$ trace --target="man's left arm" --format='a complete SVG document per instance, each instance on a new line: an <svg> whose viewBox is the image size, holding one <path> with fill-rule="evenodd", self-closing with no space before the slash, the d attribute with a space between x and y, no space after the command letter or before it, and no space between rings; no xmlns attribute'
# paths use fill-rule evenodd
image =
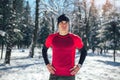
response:
<svg viewBox="0 0 120 80"><path fill-rule="evenodd" d="M77 74L77 73L80 69L83 64L84 61L87 55L87 52L84 45L80 50L79 48L79 52L81 52L80 58L78 63L75 67L71 69L71 74L73 75Z"/></svg>
<svg viewBox="0 0 120 80"><path fill-rule="evenodd" d="M80 67L82 66L87 55L87 52L84 45L80 50L79 48L79 52L81 52L80 58L78 64L79 68Z"/></svg>

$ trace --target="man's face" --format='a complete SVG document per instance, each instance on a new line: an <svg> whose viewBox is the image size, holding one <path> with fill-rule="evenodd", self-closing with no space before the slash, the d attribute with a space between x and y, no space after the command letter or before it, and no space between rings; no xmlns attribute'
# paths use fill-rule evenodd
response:
<svg viewBox="0 0 120 80"><path fill-rule="evenodd" d="M68 31L69 29L69 23L66 21L62 21L58 24L59 30L60 31Z"/></svg>

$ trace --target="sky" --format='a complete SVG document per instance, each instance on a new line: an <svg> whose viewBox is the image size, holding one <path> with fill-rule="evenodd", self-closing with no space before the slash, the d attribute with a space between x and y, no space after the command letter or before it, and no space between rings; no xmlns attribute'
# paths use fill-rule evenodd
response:
<svg viewBox="0 0 120 80"><path fill-rule="evenodd" d="M101 5L105 3L107 1L105 0L95 0L96 5ZM116 6L120 6L119 2L120 4L120 0L115 0L110 0L112 4L113 2L114 1L115 1ZM28 0L29 1L31 6L33 6L35 4L35 0ZM91 0L86 0L89 1ZM26 0L26 1L27 1L27 0Z"/></svg>
<svg viewBox="0 0 120 80"><path fill-rule="evenodd" d="M114 6L114 1L115 1L115 6L120 6L120 0L115 0L110 0L111 4L113 4ZM100 1L96 0L95 0L96 4L97 5L101 5L105 4L106 0L98 0Z"/></svg>
<svg viewBox="0 0 120 80"><path fill-rule="evenodd" d="M36 11L34 11L35 9L35 1L37 0L27 0L25 1L29 1L31 9L32 15L35 15L32 13ZM95 5L100 8L102 8L102 5L105 4L106 0L95 0ZM110 0L110 1L114 6L114 1L115 1L115 6L119 8L120 11L120 3L119 5L120 1L120 0L114 0ZM90 0L86 0L89 2L90 2Z"/></svg>

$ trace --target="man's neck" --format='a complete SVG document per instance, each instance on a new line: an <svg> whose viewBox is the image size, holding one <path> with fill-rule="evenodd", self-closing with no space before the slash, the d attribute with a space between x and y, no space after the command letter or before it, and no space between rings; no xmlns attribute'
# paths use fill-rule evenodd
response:
<svg viewBox="0 0 120 80"><path fill-rule="evenodd" d="M60 30L59 35L62 35L63 36L68 34L70 32L67 31L63 32L65 31L61 31Z"/></svg>

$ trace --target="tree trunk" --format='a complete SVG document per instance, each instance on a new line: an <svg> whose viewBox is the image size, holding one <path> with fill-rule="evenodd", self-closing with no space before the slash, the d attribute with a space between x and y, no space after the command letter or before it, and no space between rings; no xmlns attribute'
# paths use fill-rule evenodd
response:
<svg viewBox="0 0 120 80"><path fill-rule="evenodd" d="M89 25L89 21L87 21L86 24L85 35L86 35L85 38L85 43L84 43L87 50L88 50L88 44L87 46L88 42L88 37L89 27L88 29Z"/></svg>
<svg viewBox="0 0 120 80"><path fill-rule="evenodd" d="M29 56L29 57L33 58L34 54L34 50L35 46L34 47L33 41L31 45L33 46L30 47Z"/></svg>
<svg viewBox="0 0 120 80"><path fill-rule="evenodd" d="M52 33L54 33L54 20L52 16Z"/></svg>
<svg viewBox="0 0 120 80"><path fill-rule="evenodd" d="M116 61L115 57L117 56L115 56L116 52L116 44L117 46L116 41L116 24L117 23L113 22L112 27L113 27L114 37L114 51L113 55L114 59L114 63Z"/></svg>
<svg viewBox="0 0 120 80"><path fill-rule="evenodd" d="M113 52L114 61L115 63L115 59L116 49L117 42L116 41L116 22L114 20L112 23L111 21L111 26L113 29L113 31L114 35L113 33L114 37L114 48L113 46L114 54Z"/></svg>
<svg viewBox="0 0 120 80"><path fill-rule="evenodd" d="M3 55L4 43L2 39L2 44L1 55L1 60Z"/></svg>
<svg viewBox="0 0 120 80"><path fill-rule="evenodd" d="M83 0L85 9L85 22L83 22L87 25L84 27L86 27L85 31L85 35L86 35L84 39L85 40L84 43L87 51L88 49L88 44L87 46L88 42L88 34L89 28L88 30L89 24L89 19L87 17L87 9L86 0Z"/></svg>
<svg viewBox="0 0 120 80"><path fill-rule="evenodd" d="M35 28L33 34L32 46L29 54L29 57L33 58L34 54L34 49L36 45L37 39L38 28L38 24L39 20L38 21L39 17L39 4L40 0L36 0L36 9L35 22Z"/></svg>
<svg viewBox="0 0 120 80"><path fill-rule="evenodd" d="M100 53L102 56L102 52L103 50L104 49L100 48Z"/></svg>
<svg viewBox="0 0 120 80"><path fill-rule="evenodd" d="M10 60L12 47L11 43L8 43L7 46L5 59L4 63L6 64L10 64Z"/></svg>

